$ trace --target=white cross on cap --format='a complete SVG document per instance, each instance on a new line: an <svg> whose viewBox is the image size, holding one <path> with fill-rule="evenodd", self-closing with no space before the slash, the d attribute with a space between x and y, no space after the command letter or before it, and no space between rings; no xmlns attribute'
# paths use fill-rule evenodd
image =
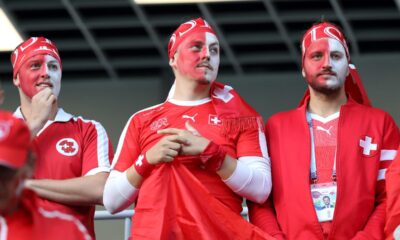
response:
<svg viewBox="0 0 400 240"><path fill-rule="evenodd" d="M363 149L363 154L366 155L370 155L371 150L377 150L377 144L373 144L372 142L372 138L368 136L367 137L366 135L365 140L360 139L360 145Z"/></svg>

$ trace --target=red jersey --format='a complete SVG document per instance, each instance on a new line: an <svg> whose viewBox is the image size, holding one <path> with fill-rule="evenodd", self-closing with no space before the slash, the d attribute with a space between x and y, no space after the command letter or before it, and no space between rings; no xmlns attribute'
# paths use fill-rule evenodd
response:
<svg viewBox="0 0 400 240"><path fill-rule="evenodd" d="M89 175L93 175L100 172L108 172L110 168L110 160L113 154L112 147L105 130L100 123L90 120L86 120L80 117L75 117L59 109L54 121L48 121L44 127L40 130L34 140L34 142L39 158L36 162L34 178L39 179L49 179L58 180L74 178ZM51 211L55 210L75 216L84 224L94 238L94 225L93 220L94 216L95 206L76 206L66 205L41 198L38 202L39 206L43 208ZM23 117L19 107L14 115L23 119Z"/></svg>
<svg viewBox="0 0 400 240"><path fill-rule="evenodd" d="M387 219L386 223L385 228L386 239L394 239L393 233L399 228L400 224L400 176L400 148L396 151L392 151L391 155L393 156L397 154L397 156L386 173L386 179L387 201Z"/></svg>
<svg viewBox="0 0 400 240"><path fill-rule="evenodd" d="M234 158L245 156L266 156L262 154L267 152L265 143L263 140L262 128L245 131L227 137L221 133L221 122L215 110L211 99L207 99L194 102L189 102L170 100L161 104L141 111L133 115L129 120L121 136L118 148L115 157L112 168L121 172L125 171L129 167L135 162L139 155L143 154L161 139L164 135L157 134L157 130L165 128L176 128L185 129L185 122L189 121L192 126L204 137L224 147L228 154ZM201 166L198 156L179 156L173 161L182 161L196 178L200 180L208 190L218 199L235 212L239 214L241 211L242 197L236 194L226 185L216 173L204 170Z"/></svg>
<svg viewBox="0 0 400 240"><path fill-rule="evenodd" d="M386 196L385 189L385 172L393 157L388 154L397 149L399 142L399 130L392 118L386 113L378 109L361 105L350 99L341 107L337 135L336 173L337 179L337 196L334 216L328 239L338 239L367 238L382 239L385 219ZM299 108L286 112L276 114L269 119L266 126L266 132L271 160L273 185L272 196L266 204L249 206L249 214L252 222L275 237L283 236L287 239L324 239L322 228L318 221L311 197L310 190L310 164L311 154L310 133L306 118L307 99Z"/></svg>
<svg viewBox="0 0 400 240"><path fill-rule="evenodd" d="M0 216L0 240L24 240L28 239L33 240L51 240L55 239L60 240L90 240L92 238L83 224L77 219L74 216L56 211L47 211L37 206L38 202L37 203L38 198L32 191L28 190L24 192L17 210L10 215Z"/></svg>

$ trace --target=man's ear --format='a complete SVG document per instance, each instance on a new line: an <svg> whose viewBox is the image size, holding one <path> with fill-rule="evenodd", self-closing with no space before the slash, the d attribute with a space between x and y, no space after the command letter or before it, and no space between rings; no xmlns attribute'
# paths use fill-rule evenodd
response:
<svg viewBox="0 0 400 240"><path fill-rule="evenodd" d="M169 60L169 64L172 68L176 67L176 65L177 53L175 53Z"/></svg>
<svg viewBox="0 0 400 240"><path fill-rule="evenodd" d="M19 87L20 87L20 84L19 75L18 73L15 79L13 79L13 82L14 86Z"/></svg>
<svg viewBox="0 0 400 240"><path fill-rule="evenodd" d="M302 69L302 76L305 78L306 77L305 72L303 67Z"/></svg>

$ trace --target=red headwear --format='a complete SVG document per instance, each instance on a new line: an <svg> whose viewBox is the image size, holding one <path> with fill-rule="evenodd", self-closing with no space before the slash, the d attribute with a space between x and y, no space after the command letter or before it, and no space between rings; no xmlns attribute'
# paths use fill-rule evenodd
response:
<svg viewBox="0 0 400 240"><path fill-rule="evenodd" d="M302 44L302 64L304 64L304 57L307 50L310 45L315 41L325 38L331 38L336 40L341 43L345 50L347 59L349 63L349 74L345 81L345 90L348 95L354 100L359 103L364 105L371 106L371 103L368 97L364 87L362 83L356 68L353 64L350 64L350 57L346 40L344 34L340 31L338 27L328 22L324 22L313 26L303 35ZM302 105L309 95L309 90L307 90L300 103Z"/></svg>
<svg viewBox="0 0 400 240"><path fill-rule="evenodd" d="M176 51L178 47L185 37L191 34L191 33L204 32L208 32L212 33L216 35L214 31L211 27L206 21L201 18L196 18L198 19L188 21L180 25L175 31L172 35L169 41L168 48L168 54L169 58L172 58Z"/></svg>
<svg viewBox="0 0 400 240"><path fill-rule="evenodd" d="M30 131L26 125L23 120L14 117L10 112L0 111L0 165L1 165L16 169L22 167L26 163L27 159L28 153L31 149L31 136Z"/></svg>
<svg viewBox="0 0 400 240"><path fill-rule="evenodd" d="M47 54L53 56L59 62L61 68L61 61L58 50L55 44L50 40L43 37L32 37L27 40L18 46L13 52L11 56L11 60L13 67L13 77L15 80L20 68L26 60L36 55L43 54Z"/></svg>

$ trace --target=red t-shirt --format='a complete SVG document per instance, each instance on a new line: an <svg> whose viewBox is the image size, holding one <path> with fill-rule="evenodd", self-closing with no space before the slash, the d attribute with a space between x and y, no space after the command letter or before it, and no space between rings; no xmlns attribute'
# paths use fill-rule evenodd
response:
<svg viewBox="0 0 400 240"><path fill-rule="evenodd" d="M31 190L25 190L21 198L20 204L15 212L5 216L0 216L0 240L24 240L28 239L33 240L90 240L92 238L83 224L76 218L74 216L56 211L48 211L37 206L38 202L38 198Z"/></svg>
<svg viewBox="0 0 400 240"><path fill-rule="evenodd" d="M141 111L133 115L129 120L120 138L120 142L111 168L123 172L135 162L139 155L144 154L165 135L157 134L157 130L167 128L174 128L185 129L185 122L189 121L192 126L203 136L224 147L228 154L234 158L245 156L263 156L263 152L267 153L265 143L260 139L264 139L262 129L257 129L245 131L227 137L221 134L221 120L218 116L211 101L206 99L194 102L187 102L172 100ZM234 193L221 179L217 174L203 169L198 156L178 156L174 161L182 161L195 177L201 181L208 190L218 199L230 208L235 212L240 213L242 209L242 197Z"/></svg>
<svg viewBox="0 0 400 240"><path fill-rule="evenodd" d="M34 178L39 179L51 179L56 180L69 179L89 175L93 175L100 172L108 172L113 154L111 143L104 129L100 123L90 120L86 120L80 117L75 117L59 109L54 121L48 121L44 127L39 132L34 140L34 142L38 155L35 168ZM79 219L86 227L94 239L94 225L93 221L95 206L76 206L66 205L41 198L38 201L39 206L48 210L55 210L72 215ZM20 108L13 114L18 117L23 118Z"/></svg>

